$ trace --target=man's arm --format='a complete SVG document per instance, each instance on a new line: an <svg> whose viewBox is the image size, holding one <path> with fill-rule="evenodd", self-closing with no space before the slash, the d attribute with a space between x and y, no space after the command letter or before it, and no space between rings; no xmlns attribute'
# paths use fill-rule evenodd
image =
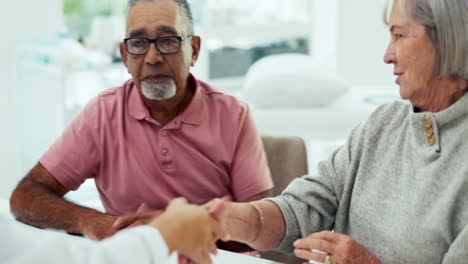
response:
<svg viewBox="0 0 468 264"><path fill-rule="evenodd" d="M97 211L74 204L62 198L69 190L56 180L54 176L39 162L31 171L18 185L14 191L10 199L10 206L12 214L20 221L41 228L48 228L64 230L67 232L84 234L93 239L100 240L112 235L111 227L117 217L101 213Z"/></svg>

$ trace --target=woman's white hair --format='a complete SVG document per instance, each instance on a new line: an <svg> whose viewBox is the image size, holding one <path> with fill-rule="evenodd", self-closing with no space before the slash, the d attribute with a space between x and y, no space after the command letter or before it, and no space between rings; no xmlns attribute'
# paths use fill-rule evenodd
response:
<svg viewBox="0 0 468 264"><path fill-rule="evenodd" d="M402 10L406 10L411 18L425 26L427 35L429 37L436 52L436 74L443 76L447 75L460 77L464 79L468 79L468 0L390 0L386 11L384 20L388 25L388 20L390 13L393 8L389 8L396 4L401 4Z"/></svg>

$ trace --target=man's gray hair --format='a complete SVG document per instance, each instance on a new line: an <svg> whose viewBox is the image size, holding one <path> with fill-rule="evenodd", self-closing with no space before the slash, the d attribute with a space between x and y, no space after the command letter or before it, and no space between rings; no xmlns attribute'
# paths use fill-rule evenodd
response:
<svg viewBox="0 0 468 264"><path fill-rule="evenodd" d="M448 75L460 77L464 79L468 79L468 0L404 0L392 0L393 4L397 3L402 4L403 10L407 11L411 18L425 26L428 35L436 52L436 74L441 75ZM389 13L387 11L385 21L388 21Z"/></svg>
<svg viewBox="0 0 468 264"><path fill-rule="evenodd" d="M169 0L178 4L179 6L182 10L185 17L186 18L189 32L186 33L190 34L193 34L194 29L193 22L193 17L190 5L187 0ZM131 9L136 5L141 2L153 2L158 0L128 0L127 11L127 20L128 22L128 17Z"/></svg>

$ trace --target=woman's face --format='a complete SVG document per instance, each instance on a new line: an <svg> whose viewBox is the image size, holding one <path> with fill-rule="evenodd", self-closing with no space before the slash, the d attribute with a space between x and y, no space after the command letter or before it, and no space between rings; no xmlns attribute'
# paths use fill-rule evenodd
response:
<svg viewBox="0 0 468 264"><path fill-rule="evenodd" d="M396 82L400 87L400 94L403 99L410 100L413 105L417 106L423 103L436 92L431 90L436 89L432 84L434 77L435 51L425 31L425 27L409 18L405 9L405 3L401 4L399 0L395 2L388 24L391 34L391 39L385 54L384 59L385 63L394 65L394 73L397 77Z"/></svg>

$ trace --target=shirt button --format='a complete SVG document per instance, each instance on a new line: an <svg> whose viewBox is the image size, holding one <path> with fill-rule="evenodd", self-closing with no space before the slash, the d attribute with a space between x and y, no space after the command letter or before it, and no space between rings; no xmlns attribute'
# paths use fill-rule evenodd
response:
<svg viewBox="0 0 468 264"><path fill-rule="evenodd" d="M434 145L436 140L434 136L430 136L432 137L428 137L428 144L429 146L433 146Z"/></svg>
<svg viewBox="0 0 468 264"><path fill-rule="evenodd" d="M168 149L164 148L165 149L162 149L161 153L163 154L161 155L167 156L168 152Z"/></svg>
<svg viewBox="0 0 468 264"><path fill-rule="evenodd" d="M433 128L431 127L429 127L425 129L425 134L428 138L429 137L433 136Z"/></svg>
<svg viewBox="0 0 468 264"><path fill-rule="evenodd" d="M424 126L427 128L432 127L432 123L430 119L431 118L425 117L423 119Z"/></svg>
<svg viewBox="0 0 468 264"><path fill-rule="evenodd" d="M161 133L164 137L165 136L168 134L167 130L162 130Z"/></svg>

